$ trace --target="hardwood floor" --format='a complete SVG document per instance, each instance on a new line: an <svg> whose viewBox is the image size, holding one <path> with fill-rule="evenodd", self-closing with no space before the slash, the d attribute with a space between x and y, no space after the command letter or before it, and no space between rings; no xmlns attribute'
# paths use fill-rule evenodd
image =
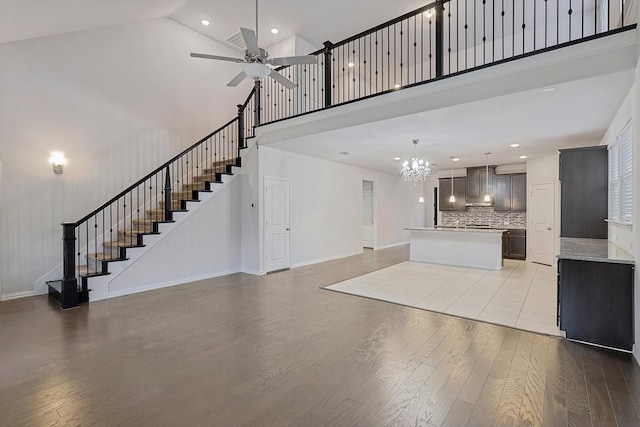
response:
<svg viewBox="0 0 640 427"><path fill-rule="evenodd" d="M0 303L0 426L98 425L153 426L490 426L640 426L640 369L631 356L531 333L319 289L323 286L407 260L408 248L402 247L259 277L240 274L94 303L64 313L42 296Z"/></svg>

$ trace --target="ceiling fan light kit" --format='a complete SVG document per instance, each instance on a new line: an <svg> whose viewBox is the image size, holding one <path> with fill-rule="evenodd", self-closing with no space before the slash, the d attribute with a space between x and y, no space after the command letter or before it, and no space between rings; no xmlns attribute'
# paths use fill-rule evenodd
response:
<svg viewBox="0 0 640 427"><path fill-rule="evenodd" d="M227 84L227 86L234 87L241 83L246 77L250 77L256 80L258 80L270 77L289 89L294 89L297 84L286 78L267 65L276 66L303 65L307 64L312 65L317 64L317 60L315 56L311 55L270 58L267 50L259 48L257 35L258 25L258 0L256 0L256 31L246 28L241 28L241 33L247 48L243 59L223 56L194 53L189 54L191 57L241 63L245 64L242 71Z"/></svg>

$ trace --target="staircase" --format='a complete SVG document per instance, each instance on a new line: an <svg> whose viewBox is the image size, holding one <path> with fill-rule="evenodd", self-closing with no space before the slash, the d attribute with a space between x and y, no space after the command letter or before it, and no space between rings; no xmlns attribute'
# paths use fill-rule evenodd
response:
<svg viewBox="0 0 640 427"><path fill-rule="evenodd" d="M161 234L159 225L174 223L174 212L189 213L189 205L200 201L201 193L211 193L225 183L224 176L231 176L242 166L241 151L246 148L246 138L253 136L253 126L245 127L253 121L253 114L245 117L244 110L251 105L253 91L245 104L238 106L238 116L216 131L204 138L146 176L79 221L63 224L63 279L47 282L49 295L65 309L90 301L90 284L93 279L113 273L115 263L127 263L130 251L145 247L147 237ZM105 290L99 290L99 294L105 295Z"/></svg>

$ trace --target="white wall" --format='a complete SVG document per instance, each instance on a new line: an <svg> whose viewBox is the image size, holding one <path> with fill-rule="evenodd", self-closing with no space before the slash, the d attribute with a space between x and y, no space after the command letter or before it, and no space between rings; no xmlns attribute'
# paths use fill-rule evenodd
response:
<svg viewBox="0 0 640 427"><path fill-rule="evenodd" d="M189 203L188 207L197 208L194 212L175 215L189 215L127 268L108 283L110 296L126 294L171 285L186 283L202 279L238 272L241 266L240 259L241 242L239 238L241 222L240 218L241 180L236 178L214 193L205 201L198 203Z"/></svg>
<svg viewBox="0 0 640 427"><path fill-rule="evenodd" d="M248 151L243 155L242 162L241 191L240 213L241 217L241 271L246 273L255 274L260 274L260 242L259 227L260 197L258 162L259 151L255 143L255 139L250 139Z"/></svg>
<svg viewBox="0 0 640 427"><path fill-rule="evenodd" d="M374 204L377 235L377 249L408 242L409 236L404 227L425 225L424 206L418 203L421 187L403 182L399 175L391 175L292 153L261 145L259 152L261 186L265 176L291 179L291 267L362 253L362 180L374 181Z"/></svg>
<svg viewBox="0 0 640 427"><path fill-rule="evenodd" d="M246 98L251 86L230 89L220 83L231 79L237 72L235 65L189 58L189 52L212 52L231 55L234 51L169 19L158 19L114 28L85 31L10 43L0 44L0 154L3 191L0 196L1 272L0 282L3 295L33 290L34 282L61 262L61 222L77 220L179 152L232 118L236 113L236 105ZM55 176L46 160L52 150L64 151L69 161L62 176Z"/></svg>

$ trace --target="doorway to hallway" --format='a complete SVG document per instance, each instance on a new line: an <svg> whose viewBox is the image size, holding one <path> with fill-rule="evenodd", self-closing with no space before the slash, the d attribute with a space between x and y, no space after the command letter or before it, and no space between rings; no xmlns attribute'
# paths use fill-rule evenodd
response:
<svg viewBox="0 0 640 427"><path fill-rule="evenodd" d="M363 229L363 248L369 248L373 249L375 246L375 226L374 203L374 183L371 181L362 180L362 207Z"/></svg>

